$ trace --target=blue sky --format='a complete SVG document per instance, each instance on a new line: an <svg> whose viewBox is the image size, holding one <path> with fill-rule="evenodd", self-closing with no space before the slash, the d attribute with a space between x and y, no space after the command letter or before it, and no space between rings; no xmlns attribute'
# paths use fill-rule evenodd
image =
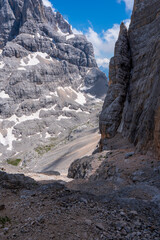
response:
<svg viewBox="0 0 160 240"><path fill-rule="evenodd" d="M91 41L94 47L95 55L99 66L104 68L108 68L109 60L113 55L115 42L117 39L119 31L119 26L122 21L124 21L128 27L129 26L130 18L134 0L97 0L99 1L91 0L83 0L79 1L71 0L43 0L44 4L48 6L52 6L55 11L59 11L70 24L72 25L74 33L80 33L85 34L88 40Z"/></svg>

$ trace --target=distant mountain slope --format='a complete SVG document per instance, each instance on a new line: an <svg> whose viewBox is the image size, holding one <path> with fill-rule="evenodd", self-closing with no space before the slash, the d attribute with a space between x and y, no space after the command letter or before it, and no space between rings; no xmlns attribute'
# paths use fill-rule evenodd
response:
<svg viewBox="0 0 160 240"><path fill-rule="evenodd" d="M66 136L70 130L77 126L88 122L90 112L97 103L101 101L106 93L107 85L107 80L105 74L98 69L95 58L92 44L87 41L85 36L73 34L71 27L58 11L56 14L51 8L44 6L41 0L0 0L0 102L0 158L5 159L12 156L18 156L25 153L24 159L29 159L38 156L35 150L37 146L50 143L50 139L55 139Z"/></svg>

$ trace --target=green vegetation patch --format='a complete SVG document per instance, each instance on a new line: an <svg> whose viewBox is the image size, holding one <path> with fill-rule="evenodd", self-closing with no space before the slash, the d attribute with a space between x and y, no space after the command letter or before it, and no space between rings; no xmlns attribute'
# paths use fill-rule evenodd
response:
<svg viewBox="0 0 160 240"><path fill-rule="evenodd" d="M3 229L6 223L10 223L12 221L8 218L10 217L4 216L6 217L1 217L0 215L0 226L1 224Z"/></svg>
<svg viewBox="0 0 160 240"><path fill-rule="evenodd" d="M20 159L9 159L8 158L7 163L14 166L18 166L19 164L22 160Z"/></svg>
<svg viewBox="0 0 160 240"><path fill-rule="evenodd" d="M50 144L52 145L38 146L39 147L35 148L35 150L39 155L43 155L45 153L49 152L52 148L52 147L56 146L54 145Z"/></svg>
<svg viewBox="0 0 160 240"><path fill-rule="evenodd" d="M51 138L51 142L52 141L50 144L44 145L39 146L34 149L39 155L42 155L48 152L53 148L56 146L56 142L57 138Z"/></svg>

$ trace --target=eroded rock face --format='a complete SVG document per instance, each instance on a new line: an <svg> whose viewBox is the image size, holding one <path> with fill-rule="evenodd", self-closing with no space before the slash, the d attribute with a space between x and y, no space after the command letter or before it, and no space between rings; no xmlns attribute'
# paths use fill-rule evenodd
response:
<svg viewBox="0 0 160 240"><path fill-rule="evenodd" d="M113 137L116 133L121 121L122 114L128 86L130 73L130 53L128 37L127 29L123 23L122 23L120 28L120 32L118 40L116 43L114 56L111 60L110 62L109 73L109 80L110 78L109 85L110 86L108 89L107 96L104 103L102 112L100 116L100 126L102 137L102 145L105 138L108 138Z"/></svg>
<svg viewBox="0 0 160 240"><path fill-rule="evenodd" d="M160 46L159 40L160 36L159 26L160 24L160 2L156 0L150 1L145 0L141 1L136 0L134 4L134 8L130 27L128 33L129 46L131 67L130 72L130 77L128 84L127 91L124 91L124 99L126 98L125 105L123 101L119 103L119 108L112 108L113 103L119 98L117 98L121 93L121 88L118 88L118 95L112 98L115 101L110 101L112 95L114 96L115 88L116 88L114 82L111 83L108 92L111 92L106 98L100 120L100 128L102 135L102 140L105 139L102 143L103 147L107 142L107 138L115 135L118 130L132 142L136 145L138 150L156 150L160 155L159 141L160 143L160 126L159 128L160 120L159 116L160 96L159 64ZM111 60L110 72L112 72L112 64L113 60ZM122 82L118 79L118 85ZM113 75L110 74L111 82ZM114 115L118 115L117 119Z"/></svg>
<svg viewBox="0 0 160 240"><path fill-rule="evenodd" d="M89 118L90 110L105 96L107 87L107 80L105 74L98 69L94 55L93 47L83 35L77 35L73 34L71 27L59 12L55 13L52 9L43 5L42 0L0 0L0 102L0 158L4 159L14 155L26 152L25 159L31 159L37 156L37 152L31 150L42 144L48 145L50 139L55 139L66 136L65 131L69 131L75 127L88 122ZM96 86L103 86L98 88Z"/></svg>

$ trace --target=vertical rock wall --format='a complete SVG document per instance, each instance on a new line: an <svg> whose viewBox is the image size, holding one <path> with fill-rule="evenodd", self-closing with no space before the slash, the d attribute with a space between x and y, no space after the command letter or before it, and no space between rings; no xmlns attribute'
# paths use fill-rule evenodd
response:
<svg viewBox="0 0 160 240"><path fill-rule="evenodd" d="M100 116L100 128L102 136L101 142L102 146L106 144L106 139L109 138L113 137L116 133L121 121L124 105L126 98L127 90L129 82L130 72L131 63L130 62L130 52L127 29L123 23L122 23L120 28L120 32L118 40L116 43L114 57L111 59L109 69L109 86L106 98L104 103L102 112Z"/></svg>
<svg viewBox="0 0 160 240"><path fill-rule="evenodd" d="M127 90L124 95L125 105L123 101L119 102L120 107L115 108L113 103L117 100L117 96L113 97L113 101L108 102L114 94L116 87L115 83L113 80L113 61L116 57L116 47L115 50L115 57L111 60L110 69L110 79L111 83L100 118L100 130L102 134L102 140L105 134L105 141L101 141L104 148L108 137L113 137L117 132L118 126L123 136L127 137L136 146L139 151L153 150L160 154L160 149L159 145L160 139L160 78L160 22L160 1L156 0L135 0L134 7L132 15L131 24L128 32L128 36L130 56L130 61L131 65L130 72L126 75L130 77L129 82L126 77L124 82L128 82ZM121 87L118 87L118 95L121 95ZM113 130L109 136L111 125ZM117 78L119 84L121 83L121 79ZM122 71L123 67L119 66L121 70L117 71ZM116 114L118 117L114 118ZM120 40L115 44L117 45ZM127 69L129 69L129 64Z"/></svg>

